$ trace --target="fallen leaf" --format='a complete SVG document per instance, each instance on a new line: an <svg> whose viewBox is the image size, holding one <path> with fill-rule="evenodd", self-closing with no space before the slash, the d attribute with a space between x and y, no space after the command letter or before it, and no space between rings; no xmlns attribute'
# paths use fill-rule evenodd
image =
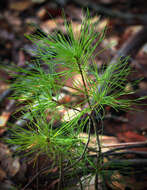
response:
<svg viewBox="0 0 147 190"><path fill-rule="evenodd" d="M10 1L9 8L16 11L23 11L27 9L32 5L32 1L30 0L22 0L20 1Z"/></svg>
<svg viewBox="0 0 147 190"><path fill-rule="evenodd" d="M71 120L75 117L76 117L79 112L75 110L71 109L67 109L63 108L65 110L62 118L62 121L66 121L67 122ZM80 111L82 109L79 108L75 108Z"/></svg>
<svg viewBox="0 0 147 190"><path fill-rule="evenodd" d="M0 117L0 127L5 127L8 120L11 114L10 112L3 112L1 116Z"/></svg>
<svg viewBox="0 0 147 190"><path fill-rule="evenodd" d="M122 175L117 171L115 171L111 176L111 179L110 176L108 176L109 180L106 180L107 185L111 188L113 189L111 190L124 190L128 189L133 190L145 190L147 187L147 182L146 184L147 178L145 174L139 174L139 177L136 177L138 176L132 173L131 175L125 175L127 176ZM106 173L106 175L110 175L109 173Z"/></svg>
<svg viewBox="0 0 147 190"><path fill-rule="evenodd" d="M125 132L117 133L117 135L119 139L120 140L124 142L135 142L146 141L147 139L147 138L142 135L139 135L138 133L131 131L127 131Z"/></svg>
<svg viewBox="0 0 147 190"><path fill-rule="evenodd" d="M127 142L141 142L142 141L143 142L147 140L147 138L144 136L132 131L127 131L125 132L117 133L117 136L120 141ZM133 150L142 151L147 151L147 148L133 148Z"/></svg>
<svg viewBox="0 0 147 190"><path fill-rule="evenodd" d="M65 21L61 18L57 18L55 19L51 19L44 22L42 22L44 23L40 25L42 26L40 26L43 31L47 33L49 33L54 30L57 29L58 26L60 29L60 24L61 26L64 22Z"/></svg>
<svg viewBox="0 0 147 190"><path fill-rule="evenodd" d="M0 167L0 181L2 181L6 178L6 174L4 170Z"/></svg>
<svg viewBox="0 0 147 190"><path fill-rule="evenodd" d="M7 146L1 143L0 144L0 166L5 172L6 170L7 175L11 177L15 176L18 172L20 168L19 158L18 160L18 158L14 158L13 159L12 154Z"/></svg>
<svg viewBox="0 0 147 190"><path fill-rule="evenodd" d="M107 147L108 144L109 146L114 144L118 144L119 142L117 138L112 136L107 136L101 135L99 136L102 147L103 145L102 152L103 152L107 151L111 149L111 147ZM90 146L88 147L97 148L97 146L96 137L93 135L91 135L89 145ZM86 133L80 133L79 136L79 138L83 140L84 143L86 143L88 139L88 134Z"/></svg>
<svg viewBox="0 0 147 190"><path fill-rule="evenodd" d="M6 90L9 88L9 85L6 83L2 81L0 81L0 95ZM0 77L2 77L1 75Z"/></svg>

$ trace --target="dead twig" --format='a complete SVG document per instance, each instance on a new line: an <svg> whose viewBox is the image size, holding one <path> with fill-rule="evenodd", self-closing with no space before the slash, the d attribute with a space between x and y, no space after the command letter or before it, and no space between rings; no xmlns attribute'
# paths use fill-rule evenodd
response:
<svg viewBox="0 0 147 190"><path fill-rule="evenodd" d="M134 148L146 148L147 146L147 141L143 142L137 142L121 143L109 145L108 143L108 145L106 144L101 145L102 151L102 156L107 156L117 151L124 150L126 150ZM90 147L88 147L88 150L92 152L96 152L95 153L98 151L94 148ZM111 148L111 147L115 147L117 148L112 148L113 149L104 152L103 149L106 148Z"/></svg>
<svg viewBox="0 0 147 190"><path fill-rule="evenodd" d="M105 163L104 164L102 167L103 170L115 170L119 169L118 170L120 169L125 170L125 169L127 170L131 168L139 169L147 167L147 159L126 159L118 160L114 159L114 160L109 161Z"/></svg>
<svg viewBox="0 0 147 190"><path fill-rule="evenodd" d="M142 146L147 146L147 141L143 141L145 142L135 142L121 143L114 144L108 145L110 144L106 145L107 144L104 145L103 143L102 148L118 147L126 147L130 146L128 147L133 146L137 147L141 145L141 146L144 145Z"/></svg>
<svg viewBox="0 0 147 190"><path fill-rule="evenodd" d="M127 149L138 148L142 148L147 147L147 142L146 141L144 142L140 142L126 143L122 143L122 145L118 144L118 145L118 147L116 143L114 146L115 147L117 147L112 149L108 151L102 153L103 156L107 156L113 153L114 152L126 149L127 151ZM105 146L105 148L109 146L109 145L107 146ZM112 148L113 146L113 145L112 146L110 145Z"/></svg>
<svg viewBox="0 0 147 190"><path fill-rule="evenodd" d="M142 158L147 158L147 152L143 151L138 151L130 150L126 150L122 152L113 152L108 155L118 156L125 155L133 154L137 156L144 157Z"/></svg>
<svg viewBox="0 0 147 190"><path fill-rule="evenodd" d="M131 37L127 40L113 58L110 63L111 64L115 63L117 62L119 58L123 56L123 57L130 56L132 58L134 58L137 54L141 48L147 41L147 26L145 26L143 27Z"/></svg>

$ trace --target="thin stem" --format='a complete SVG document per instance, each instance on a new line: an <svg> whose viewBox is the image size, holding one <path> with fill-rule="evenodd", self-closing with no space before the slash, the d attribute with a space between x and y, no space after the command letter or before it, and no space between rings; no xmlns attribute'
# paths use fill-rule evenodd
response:
<svg viewBox="0 0 147 190"><path fill-rule="evenodd" d="M59 167L59 177L58 190L62 190L63 174L63 169L62 156L63 155L59 154L59 161L60 159L59 164L60 164Z"/></svg>
<svg viewBox="0 0 147 190"><path fill-rule="evenodd" d="M95 118L91 116L92 121L96 136L96 139L98 148L97 157L97 167L99 167L101 154L101 148L99 136L97 128L95 119L93 119ZM95 189L98 190L98 172L96 172L95 181Z"/></svg>
<svg viewBox="0 0 147 190"><path fill-rule="evenodd" d="M119 152L115 152L109 153L108 157L109 155L118 156L129 154L134 154L138 156L141 156L147 158L147 152L143 151L137 151L129 150L125 150L127 151Z"/></svg>
<svg viewBox="0 0 147 190"><path fill-rule="evenodd" d="M136 148L147 147L147 142L145 141L146 142L142 142L138 143L140 142L136 143L138 142L130 143L131 144L128 143L120 143L125 145L123 147L123 145L116 148L114 148L110 150L109 150L106 152L102 153L104 157L105 156L108 155L112 153L120 150L127 149ZM128 145L126 144L130 144Z"/></svg>
<svg viewBox="0 0 147 190"><path fill-rule="evenodd" d="M99 136L97 128L95 118L94 120L94 115L93 117L91 113L90 117L94 127L94 130L96 135L96 139L98 147L97 158L97 167L98 167L100 163L101 149ZM81 66L81 63L80 65L79 61L77 57L77 62L79 69L82 79L83 83L86 96L88 104L89 104L89 106L91 109L92 111L92 107L90 101L89 95L86 87L86 83L85 80ZM98 190L98 172L96 172L95 181L95 189Z"/></svg>
<svg viewBox="0 0 147 190"><path fill-rule="evenodd" d="M81 179L79 178L80 189L83 190L84 190L83 187L83 185Z"/></svg>
<svg viewBox="0 0 147 190"><path fill-rule="evenodd" d="M23 190L25 190L37 177L42 173L50 168L50 166L46 166L48 167L43 168L34 175L30 180L22 189Z"/></svg>
<svg viewBox="0 0 147 190"><path fill-rule="evenodd" d="M138 148L142 148L147 147L147 143L146 141L144 142L135 142L125 143L121 143L109 145L102 145L101 148L106 148L117 147L115 148L114 148L105 152L103 152L100 154L104 157L105 156L107 156L117 151L123 150L126 149ZM88 150L93 152L97 153L97 150L94 149L96 148L88 147Z"/></svg>
<svg viewBox="0 0 147 190"><path fill-rule="evenodd" d="M69 88L73 90L75 90L81 93L83 93L83 90L70 86L66 84L63 85L58 82L56 82L57 85Z"/></svg>
<svg viewBox="0 0 147 190"><path fill-rule="evenodd" d="M88 139L83 151L82 155L76 160L78 161L76 161L71 165L69 167L65 168L64 172L68 170L77 164L84 156L88 147L88 145L90 141L90 136L91 122L91 118L89 118L89 122L88 133Z"/></svg>
<svg viewBox="0 0 147 190"><path fill-rule="evenodd" d="M65 104L63 104L52 98L52 101L58 104L58 105L62 105L67 108L72 109L76 111L81 112L81 111L69 105Z"/></svg>
<svg viewBox="0 0 147 190"><path fill-rule="evenodd" d="M78 60L77 61L77 62L79 69L82 79L83 83L86 96L88 103L90 108L92 109L90 102L89 96L88 93L86 86L86 84L83 73L81 66Z"/></svg>
<svg viewBox="0 0 147 190"><path fill-rule="evenodd" d="M36 184L37 190L38 190L39 180L38 175L36 178ZM38 173L38 160L37 158L36 165L36 170Z"/></svg>
<svg viewBox="0 0 147 190"><path fill-rule="evenodd" d="M144 142L139 141L141 142L132 142L124 143L120 143L109 145L102 145L103 148L116 147L122 147L126 146L127 149L127 146L133 145L134 146L138 145L137 146L143 145L147 145L147 141L142 141Z"/></svg>

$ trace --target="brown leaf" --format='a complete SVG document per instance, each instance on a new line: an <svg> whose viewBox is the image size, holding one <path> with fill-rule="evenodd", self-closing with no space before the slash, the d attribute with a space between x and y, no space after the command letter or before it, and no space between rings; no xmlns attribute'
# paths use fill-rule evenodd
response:
<svg viewBox="0 0 147 190"><path fill-rule="evenodd" d="M18 172L20 168L19 158L18 160L18 158L14 158L12 157L12 153L10 151L7 146L1 143L0 146L0 168L1 166L3 170L6 171L7 175L11 177L15 176Z"/></svg>
<svg viewBox="0 0 147 190"><path fill-rule="evenodd" d="M0 167L0 181L4 180L6 178L6 174L4 170Z"/></svg>
<svg viewBox="0 0 147 190"><path fill-rule="evenodd" d="M32 5L32 1L28 0L22 0L20 1L10 1L9 8L16 11L23 11L27 9Z"/></svg>
<svg viewBox="0 0 147 190"><path fill-rule="evenodd" d="M115 171L111 177L111 180L106 180L107 185L113 189L114 190L124 190L128 189L133 190L145 190L147 187L147 182L146 184L147 178L145 174L141 174L141 176L139 173L139 179L136 175L135 177L135 173L133 173L130 175L125 175L127 176L121 175L117 170L116 173Z"/></svg>
<svg viewBox="0 0 147 190"><path fill-rule="evenodd" d="M44 22L42 22L44 23L40 25L42 26L40 26L43 31L47 33L48 33L58 28L59 27L60 29L60 24L61 26L64 22L65 21L61 18L57 18L55 19L50 19Z"/></svg>
<svg viewBox="0 0 147 190"><path fill-rule="evenodd" d="M137 134L136 132L130 131L125 131L127 132L122 132L117 134L117 135L119 138L119 140L126 142L135 142L146 141L147 140L146 137L145 137L142 135Z"/></svg>
<svg viewBox="0 0 147 190"><path fill-rule="evenodd" d="M9 118L11 113L9 112L3 112L1 116L0 117L0 127L5 127L7 122Z"/></svg>

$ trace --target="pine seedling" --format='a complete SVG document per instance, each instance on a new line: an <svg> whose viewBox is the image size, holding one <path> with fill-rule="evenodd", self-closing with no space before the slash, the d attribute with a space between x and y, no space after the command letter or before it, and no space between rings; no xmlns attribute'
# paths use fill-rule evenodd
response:
<svg viewBox="0 0 147 190"><path fill-rule="evenodd" d="M52 160L58 164L60 169L60 180L62 180L62 170L65 175L69 170L74 172L80 168L86 173L86 168L85 164L89 163L94 170L96 175L95 180L95 189L98 185L98 176L103 160L101 156L100 129L99 131L104 115L104 107L107 105L112 107L117 110L122 109L128 109L133 102L131 100L121 99L122 96L133 92L129 91L125 91L125 86L127 82L127 77L130 72L130 68L128 64L128 58L120 59L115 63L107 67L103 74L100 73L95 61L95 57L94 52L104 38L106 29L105 27L101 32L97 32L88 13L84 18L81 25L80 33L77 37L73 32L72 23L65 20L65 27L68 38L62 33L56 32L45 36L40 33L35 35L27 35L27 38L33 42L37 46L36 57L31 64L28 62L28 69L16 67L14 76L16 80L12 87L14 90L13 98L20 100L26 105L23 109L25 113L29 111L31 123L27 129L22 128L12 129L12 137L8 141L9 143L18 145L18 150L36 154L46 153L50 158ZM82 101L73 106L71 103L60 103L60 96L64 87L67 87L66 81L76 74L81 76L82 82L75 82L73 86L67 86L74 90L74 95L84 97ZM97 160L95 161L89 159L88 144L89 146L91 126L94 128L97 143ZM59 113L61 106L66 110L72 109L74 111L74 115L67 121L61 121L57 127L55 127L55 123L60 119ZM85 127L88 134L88 138L86 142L81 138L79 134L82 133ZM49 114L51 115L49 121L46 119ZM43 69L45 65L47 69Z"/></svg>

